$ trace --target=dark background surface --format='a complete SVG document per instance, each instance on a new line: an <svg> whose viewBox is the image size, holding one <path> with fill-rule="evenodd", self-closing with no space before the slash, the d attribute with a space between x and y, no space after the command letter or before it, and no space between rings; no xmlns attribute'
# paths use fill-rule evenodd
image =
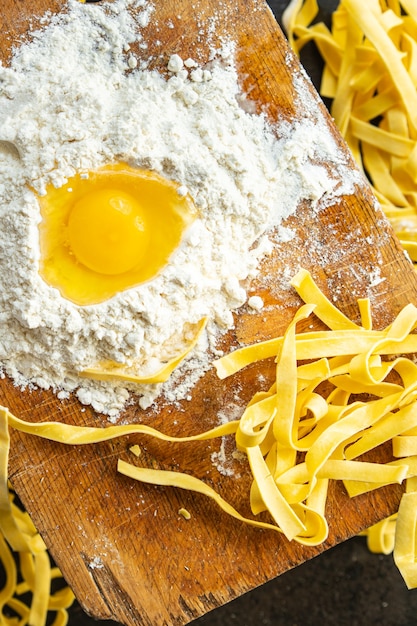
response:
<svg viewBox="0 0 417 626"><path fill-rule="evenodd" d="M375 555L368 551L365 539L359 537L350 540L301 565L268 583L193 622L194 626L222 626L226 624L248 626L417 626L417 590L408 591L393 561L392 556ZM77 603L70 610L69 626L115 625L115 622L94 620L83 613ZM310 49L302 59L304 65L315 82L320 69L314 50ZM279 22L283 10L288 4L287 0L267 0ZM325 18L336 4L335 0L319 0Z"/></svg>

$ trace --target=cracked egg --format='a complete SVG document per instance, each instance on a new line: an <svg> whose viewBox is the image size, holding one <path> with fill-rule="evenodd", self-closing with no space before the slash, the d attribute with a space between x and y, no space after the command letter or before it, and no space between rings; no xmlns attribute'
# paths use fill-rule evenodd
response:
<svg viewBox="0 0 417 626"><path fill-rule="evenodd" d="M116 164L83 174L78 174L59 189L49 185L45 195L39 198L41 213L39 229L41 259L40 264L40 275L50 285L58 289L63 297L79 305L88 305L100 303L123 291L153 279L167 264L171 256L180 244L185 230L196 217L196 210L190 195L181 193L180 185L148 170L136 169L125 164Z"/></svg>

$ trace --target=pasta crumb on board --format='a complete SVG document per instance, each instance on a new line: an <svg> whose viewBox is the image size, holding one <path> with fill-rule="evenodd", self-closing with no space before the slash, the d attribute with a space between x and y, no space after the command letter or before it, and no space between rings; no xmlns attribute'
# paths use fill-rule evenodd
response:
<svg viewBox="0 0 417 626"><path fill-rule="evenodd" d="M189 511L186 509L182 507L181 507L178 512L178 514L182 516L185 520L189 520L191 519L191 515Z"/></svg>
<svg viewBox="0 0 417 626"><path fill-rule="evenodd" d="M139 457L141 454L141 449L139 445L135 444L129 448L129 451L137 457Z"/></svg>

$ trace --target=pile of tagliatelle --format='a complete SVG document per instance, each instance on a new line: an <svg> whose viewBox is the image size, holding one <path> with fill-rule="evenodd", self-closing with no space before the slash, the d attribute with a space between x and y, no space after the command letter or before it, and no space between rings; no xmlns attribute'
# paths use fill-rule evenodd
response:
<svg viewBox="0 0 417 626"><path fill-rule="evenodd" d="M186 442L233 436L238 449L247 456L253 480L248 494L254 518L245 518L218 493L197 477L185 473L151 469L119 459L117 469L121 474L146 483L173 486L201 493L211 498L227 513L241 522L282 533L288 539L307 545L319 545L328 537L328 523L325 516L329 480L342 481L349 495L354 497L385 485L406 482L396 520L382 520L369 534L371 547L387 552L393 548L395 561L408 587L417 587L417 366L410 356L417 352L417 308L409 303L384 330L373 330L370 300L358 300L361 325L351 321L329 301L306 270L300 270L291 283L304 303L296 313L283 336L238 349L214 362L218 376L223 379L234 374L249 364L271 357L276 359L276 378L270 390L255 393L240 418L197 435L175 438L142 424L108 426L104 428L82 427L53 422L28 423L0 407L0 529L6 541L0 541L2 559L6 564L8 583L0 595L2 616L13 610L20 619L3 617L4 624L44 626L48 610L57 610L54 625L65 624L65 606L72 601L68 589L50 596L49 562L43 543L27 516L17 509L10 496L7 473L9 445L9 428L68 445L92 444L129 434L148 435L170 442ZM24 585L33 595L32 608L24 608L12 594L17 582L9 546L21 555L26 573ZM384 464L360 460L364 454L391 441L393 461ZM297 333L297 323L314 315L321 320L329 330ZM255 516L269 511L271 522L262 521ZM319 392L324 382L329 389L328 395Z"/></svg>
<svg viewBox="0 0 417 626"><path fill-rule="evenodd" d="M74 596L70 588L66 585L58 568L51 565L51 561L45 545L27 513L15 503L13 490L11 488L8 494L4 491L0 514L3 519L0 536L0 560L4 573L5 583L0 592L0 624L6 626L43 626L49 616L54 616L52 626L65 626L68 621L68 608L73 604ZM11 519L15 528L13 541L7 527L10 523ZM53 590L54 582L58 583L57 590ZM8 495L8 503L3 499ZM7 513L3 513L5 505Z"/></svg>
<svg viewBox="0 0 417 626"><path fill-rule="evenodd" d="M330 112L356 161L372 184L374 192L404 247L413 261L417 263L417 8L415 0L342 0L333 14L331 28L318 20L319 8L317 0L292 0L283 17L283 24L292 47L298 55L307 43L313 41L324 61L324 69L319 90L322 96L331 99Z"/></svg>

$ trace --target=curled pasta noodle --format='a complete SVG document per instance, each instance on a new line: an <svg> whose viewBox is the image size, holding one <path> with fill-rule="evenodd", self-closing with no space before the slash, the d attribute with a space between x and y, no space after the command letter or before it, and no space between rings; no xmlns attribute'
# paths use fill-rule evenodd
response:
<svg viewBox="0 0 417 626"><path fill-rule="evenodd" d="M367 544L370 551L377 554L388 554L392 553L394 549L397 515L396 513L384 519L372 526L363 533L367 538Z"/></svg>
<svg viewBox="0 0 417 626"><path fill-rule="evenodd" d="M97 380L119 380L136 383L145 384L153 384L166 382L174 371L186 357L196 345L207 323L207 319L203 318L192 330L193 334L192 340L188 344L180 353L170 359L157 371L151 374L140 373L140 366L135 363L129 366L111 361L102 361L80 372L80 376Z"/></svg>

